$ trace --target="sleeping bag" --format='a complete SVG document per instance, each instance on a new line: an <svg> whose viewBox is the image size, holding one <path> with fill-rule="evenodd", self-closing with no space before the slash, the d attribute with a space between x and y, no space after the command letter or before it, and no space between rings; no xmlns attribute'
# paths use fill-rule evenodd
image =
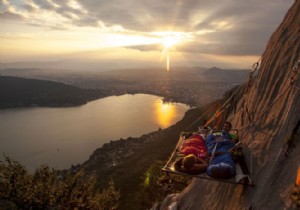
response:
<svg viewBox="0 0 300 210"><path fill-rule="evenodd" d="M175 170L182 172L184 172L190 174L195 174L205 173L207 168L207 151L204 139L203 138L200 134L192 134L192 135L188 137L182 145L178 152L179 154L178 153L179 158L174 162L174 166Z"/></svg>
<svg viewBox="0 0 300 210"><path fill-rule="evenodd" d="M235 164L232 155L228 150L235 146L235 144L231 139L231 137L229 133L223 132L221 133L209 134L206 140L206 146L209 154L211 155L214 153L213 157L209 164L207 168L207 174L212 177L218 179L228 179L234 176L235 174Z"/></svg>
<svg viewBox="0 0 300 210"><path fill-rule="evenodd" d="M187 139L185 141L180 149L179 153L185 156L192 154L201 159L206 160L207 158L207 149L205 143L205 142L202 136L198 134L193 134Z"/></svg>

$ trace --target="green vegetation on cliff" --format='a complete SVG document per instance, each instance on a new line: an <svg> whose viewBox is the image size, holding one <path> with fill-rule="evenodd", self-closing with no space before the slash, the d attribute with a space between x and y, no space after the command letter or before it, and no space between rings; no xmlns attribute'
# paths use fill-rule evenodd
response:
<svg viewBox="0 0 300 210"><path fill-rule="evenodd" d="M86 176L83 171L61 173L49 168L48 166L43 165L35 170L34 174L29 174L28 172L21 164L6 157L6 161L0 162L0 205L1 209L51 209L84 209L107 210L117 209L119 196L119 192L112 181L109 182L109 186L101 192L95 188L96 180L94 176Z"/></svg>

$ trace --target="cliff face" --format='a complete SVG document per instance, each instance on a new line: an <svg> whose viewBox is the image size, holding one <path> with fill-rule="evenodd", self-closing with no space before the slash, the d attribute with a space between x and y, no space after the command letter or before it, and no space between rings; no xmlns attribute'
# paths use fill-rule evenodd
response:
<svg viewBox="0 0 300 210"><path fill-rule="evenodd" d="M244 146L245 159L252 173L252 178L255 186L251 187L197 179L194 179L190 186L179 195L174 196L173 200L177 200L176 209L191 209L189 210L209 209L291 209L295 208L290 200L290 196L295 182L297 169L300 164L300 133L299 129L300 119L300 66L299 62L300 48L299 44L300 24L300 1L296 0L294 4L288 12L283 21L271 37L263 54L260 67L253 79L251 83L244 84L236 94L235 101L231 100L231 107L235 107L227 111L228 120L232 122L233 126L239 130L240 138ZM166 201L167 205L163 205L160 209L164 209L171 203ZM289 83L292 78L294 83Z"/></svg>

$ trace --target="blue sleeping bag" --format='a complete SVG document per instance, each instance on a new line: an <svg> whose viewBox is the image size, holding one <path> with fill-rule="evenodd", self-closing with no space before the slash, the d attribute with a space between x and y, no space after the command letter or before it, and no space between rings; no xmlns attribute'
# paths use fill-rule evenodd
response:
<svg viewBox="0 0 300 210"><path fill-rule="evenodd" d="M207 168L207 174L212 177L218 179L228 179L234 176L235 174L235 165L232 154L227 151L236 145L232 141L229 133L224 132L220 133L217 133L208 135L206 139L206 146L210 155L213 153L213 152L215 148L215 154L213 158L210 162Z"/></svg>

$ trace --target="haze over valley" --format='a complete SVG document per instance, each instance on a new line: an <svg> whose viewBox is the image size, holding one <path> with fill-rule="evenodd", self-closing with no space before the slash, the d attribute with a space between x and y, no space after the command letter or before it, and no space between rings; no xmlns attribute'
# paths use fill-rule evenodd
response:
<svg viewBox="0 0 300 210"><path fill-rule="evenodd" d="M191 68L183 67L178 67L169 72L159 68L133 69L125 69L101 72L97 71L80 71L48 69L20 69L12 68L0 70L0 75L7 76L12 76L35 79L56 81L86 89L93 89L94 95L97 91L99 98L106 96L115 95L142 93L157 95L165 98L165 101L171 101L184 103L193 106L200 106L217 99L221 97L224 92L235 86L240 84L246 80L249 71L243 70L223 70L215 67L211 68L195 67Z"/></svg>

